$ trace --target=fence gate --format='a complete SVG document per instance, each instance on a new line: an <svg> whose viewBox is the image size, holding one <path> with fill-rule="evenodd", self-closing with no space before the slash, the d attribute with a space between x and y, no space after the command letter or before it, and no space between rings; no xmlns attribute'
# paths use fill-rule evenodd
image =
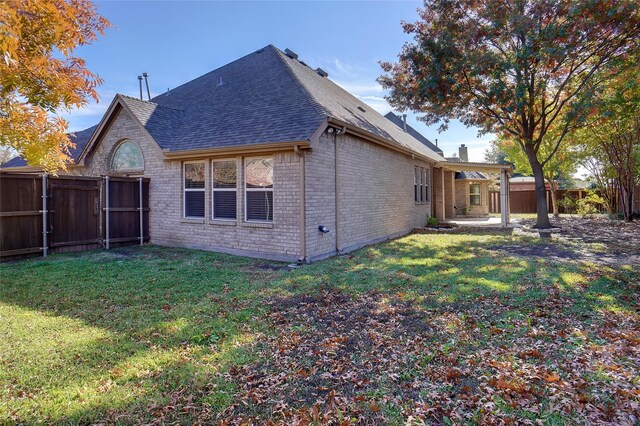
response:
<svg viewBox="0 0 640 426"><path fill-rule="evenodd" d="M61 176L53 177L45 175L0 173L0 259L41 253L46 256L50 252L78 251L103 247L108 248L121 245L140 244L149 240L149 178L110 177L101 178L91 177Z"/></svg>
<svg viewBox="0 0 640 426"><path fill-rule="evenodd" d="M47 207L48 213L48 233L49 237L48 248L53 249L58 248L58 252L66 251L68 247L74 251L97 248L101 245L100 214L100 192L101 178L53 177L48 179L49 184L47 193L48 199Z"/></svg>

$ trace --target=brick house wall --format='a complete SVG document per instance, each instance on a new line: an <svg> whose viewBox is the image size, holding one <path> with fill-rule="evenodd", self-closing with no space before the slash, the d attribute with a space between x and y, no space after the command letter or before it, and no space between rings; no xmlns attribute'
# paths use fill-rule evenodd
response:
<svg viewBox="0 0 640 426"><path fill-rule="evenodd" d="M150 242L154 244L194 248L294 262L305 254L311 261L337 254L337 236L339 232L340 252L346 252L362 246L406 234L416 227L424 225L431 210L431 203L414 203L414 166L426 167L428 176L432 174L431 164L349 135L331 135L325 132L314 149L303 153L304 159L293 151L274 153L274 223L244 222L244 160L258 155L223 157L217 155L216 159L235 159L237 166L237 221L212 220L211 161L213 156L188 161L205 161L205 220L183 218L183 192L182 161L166 159L160 148L138 122L121 109L85 161L86 166L69 168L69 174L93 176L109 175L111 156L120 142L127 139L138 143L144 158L144 172L138 175L150 178ZM339 229L336 228L336 182L335 161L336 147L338 151L338 169ZM301 198L303 180L305 199L305 247L303 247ZM319 233L318 225L328 226L330 233ZM428 197L431 201L433 189L430 181Z"/></svg>
<svg viewBox="0 0 640 426"><path fill-rule="evenodd" d="M137 122L122 109L102 137L90 158L85 162L88 166L70 168L69 172L74 174L96 176L109 174L111 154L116 146L124 139L130 139L140 146L144 159L144 173L139 176L150 177L150 242L154 244L202 249L288 261L298 260L302 251L300 235L300 175L302 171L302 163L294 151L274 154L274 223L244 222L243 156L225 157L236 159L238 172L237 193L237 221L210 221L211 215L211 157L202 157L205 164L205 220L183 218L183 196L182 161L166 161L161 150Z"/></svg>
<svg viewBox="0 0 640 426"><path fill-rule="evenodd" d="M307 213L306 226L307 256L312 260L324 258L338 253L336 238L339 234L340 252L346 252L373 243L406 234L416 227L424 225L431 210L431 202L418 204L414 200L414 166L427 167L427 175L431 176L431 163L413 159L409 156L371 143L357 137L343 134L336 136L324 132L318 146L306 154L306 207ZM336 147L338 159L338 208L339 228L336 230L336 199L335 194L336 184L335 161ZM328 226L331 232L324 235L317 230L319 225ZM429 188L429 200L431 200L432 184Z"/></svg>
<svg viewBox="0 0 640 426"><path fill-rule="evenodd" d="M456 213L458 216L462 215L462 207L470 207L466 215L473 216L483 216L489 214L489 199L488 182L483 180L473 181L475 180L457 179L455 182L455 187ZM470 206L470 190L469 188L471 183L480 184L480 206Z"/></svg>

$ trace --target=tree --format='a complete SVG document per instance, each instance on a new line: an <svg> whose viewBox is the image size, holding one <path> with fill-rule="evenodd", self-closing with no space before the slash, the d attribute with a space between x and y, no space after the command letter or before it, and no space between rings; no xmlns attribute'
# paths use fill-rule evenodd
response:
<svg viewBox="0 0 640 426"><path fill-rule="evenodd" d="M634 196L634 187L640 183L640 71L637 66L640 55L628 57L627 63L613 64L620 71L608 79L597 92L594 107L587 116L587 126L570 136L581 146L586 158L585 163L605 190L605 198L611 211L617 211L616 206L621 211L625 220L629 221L633 219Z"/></svg>
<svg viewBox="0 0 640 426"><path fill-rule="evenodd" d="M9 0L0 4L0 145L11 147L24 157L29 164L50 171L64 170L72 144L67 134L68 123L56 115L59 111L86 106L90 99L98 100L96 88L103 81L87 69L83 59L73 56L74 49L92 42L109 26L109 22L98 14L89 0Z"/></svg>
<svg viewBox="0 0 640 426"><path fill-rule="evenodd" d="M464 125L480 127L480 132L509 135L526 155L535 178L537 205L537 227L550 227L546 198L543 169L554 156L567 133L579 122L580 112L589 107L592 93L587 87L597 87L603 77L598 71L611 62L637 48L640 37L640 16L638 1L517 0L513 1L487 0L428 0L420 13L421 20L415 23L403 23L405 32L413 35L415 41L405 44L396 64L381 63L384 73L378 80L384 88L390 89L389 102L394 107L424 113L422 119L429 125L441 122L444 130L452 119L459 119ZM560 131L545 155L540 149L551 126L558 126Z"/></svg>
<svg viewBox="0 0 640 426"><path fill-rule="evenodd" d="M556 149L555 153L548 161L543 170L543 175L544 179L549 186L554 216L559 217L557 192L560 188L561 181L571 179L572 175L577 171L578 157L575 148L566 141L556 148L554 142L558 136L557 132L562 130L557 128L553 128L548 133L540 146L539 155L544 156L548 156L551 150ZM512 162L516 171L521 174L527 175L531 175L532 171L530 163L527 156L513 140L507 137L503 137L491 142L506 154L506 159Z"/></svg>

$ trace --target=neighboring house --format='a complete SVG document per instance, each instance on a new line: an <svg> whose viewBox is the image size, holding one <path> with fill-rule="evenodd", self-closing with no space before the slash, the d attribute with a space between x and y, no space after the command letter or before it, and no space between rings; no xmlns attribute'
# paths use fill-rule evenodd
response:
<svg viewBox="0 0 640 426"><path fill-rule="evenodd" d="M449 163L438 153L331 81L323 70L310 68L288 49L284 52L270 45L147 101L117 94L99 124L74 135L73 163L68 168L67 174L95 176L143 176L150 179L150 239L155 244L197 248L288 261L296 260L313 261L407 233L425 223L427 216L453 217L454 173L465 170L466 165ZM4 165L4 171L31 171L19 157ZM508 166L485 165L492 171L508 170Z"/></svg>

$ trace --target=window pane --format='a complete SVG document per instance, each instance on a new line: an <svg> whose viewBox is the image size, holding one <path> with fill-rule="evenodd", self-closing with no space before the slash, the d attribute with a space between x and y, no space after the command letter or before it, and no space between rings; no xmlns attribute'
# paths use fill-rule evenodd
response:
<svg viewBox="0 0 640 426"><path fill-rule="evenodd" d="M185 191L185 217L191 217L204 218L205 202L205 195L204 191Z"/></svg>
<svg viewBox="0 0 640 426"><path fill-rule="evenodd" d="M236 188L236 163L233 159L232 161L216 161L212 162L213 187L216 188Z"/></svg>
<svg viewBox="0 0 640 426"><path fill-rule="evenodd" d="M204 163L187 163L184 167L185 188L205 188L205 168Z"/></svg>
<svg viewBox="0 0 640 426"><path fill-rule="evenodd" d="M273 220L273 191L250 191L246 192L247 214L247 220L269 221Z"/></svg>
<svg viewBox="0 0 640 426"><path fill-rule="evenodd" d="M213 191L213 205L214 219L236 219L236 203L237 205L236 191Z"/></svg>
<svg viewBox="0 0 640 426"><path fill-rule="evenodd" d="M471 184L470 187L470 193L473 194L480 194L480 185L478 184Z"/></svg>
<svg viewBox="0 0 640 426"><path fill-rule="evenodd" d="M471 195L470 198L470 204L473 205L480 205L480 195Z"/></svg>
<svg viewBox="0 0 640 426"><path fill-rule="evenodd" d="M273 159L269 158L263 158L259 159L251 159L246 162L246 188L273 188Z"/></svg>
<svg viewBox="0 0 640 426"><path fill-rule="evenodd" d="M142 154L137 144L131 141L125 141L117 148L113 155L111 165L111 169L115 171L124 170L139 170L143 169L144 165Z"/></svg>

